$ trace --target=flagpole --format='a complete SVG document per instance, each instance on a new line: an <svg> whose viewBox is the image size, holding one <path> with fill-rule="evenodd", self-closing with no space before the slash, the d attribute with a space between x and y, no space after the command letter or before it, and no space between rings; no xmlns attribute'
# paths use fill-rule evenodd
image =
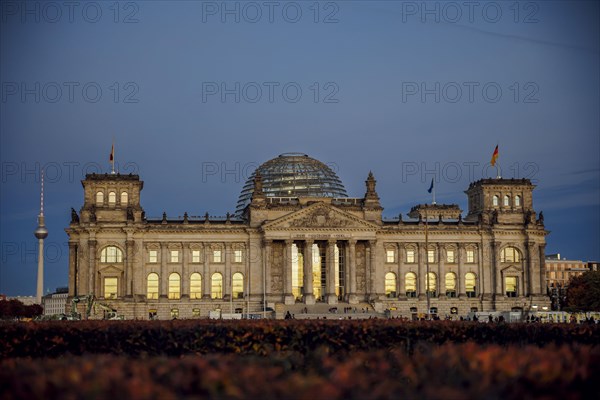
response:
<svg viewBox="0 0 600 400"><path fill-rule="evenodd" d="M428 245L428 223L427 204L425 210L425 248L426 270L426 277L425 281L427 301L427 320L431 319L430 318L430 303L429 280L429 268Z"/></svg>
<svg viewBox="0 0 600 400"><path fill-rule="evenodd" d="M114 137L113 135L112 148L112 161L111 159L112 169L111 174L115 174L114 163L115 163L114 150Z"/></svg>
<svg viewBox="0 0 600 400"><path fill-rule="evenodd" d="M435 183L433 186L432 192L433 196L433 200L432 204L434 205L436 204L435 195Z"/></svg>

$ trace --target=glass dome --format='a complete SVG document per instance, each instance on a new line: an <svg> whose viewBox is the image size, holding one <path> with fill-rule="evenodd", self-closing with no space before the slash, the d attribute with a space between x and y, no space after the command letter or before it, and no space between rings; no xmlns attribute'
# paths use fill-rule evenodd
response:
<svg viewBox="0 0 600 400"><path fill-rule="evenodd" d="M260 165L247 180L239 197L236 210L236 214L241 214L251 200L256 172L259 171L262 177L264 194L269 197L347 197L346 191L341 181L333 170L325 164L302 153L285 153Z"/></svg>

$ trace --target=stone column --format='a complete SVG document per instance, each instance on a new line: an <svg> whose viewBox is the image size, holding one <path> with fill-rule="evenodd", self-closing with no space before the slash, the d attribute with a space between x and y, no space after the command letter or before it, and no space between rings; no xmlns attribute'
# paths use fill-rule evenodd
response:
<svg viewBox="0 0 600 400"><path fill-rule="evenodd" d="M187 243L182 243L182 278L181 276L182 282L182 298L190 298L190 284L189 263L189 259L191 256L190 245Z"/></svg>
<svg viewBox="0 0 600 400"><path fill-rule="evenodd" d="M202 299L211 299L211 287L210 264L210 259L212 250L210 245L202 242L201 246L201 250L203 257L203 263L202 286Z"/></svg>
<svg viewBox="0 0 600 400"><path fill-rule="evenodd" d="M76 287L78 283L76 279L77 275L77 256L78 258L77 252L78 248L76 243L69 242L69 270L68 283L69 291L68 296L70 297L77 296L79 288Z"/></svg>
<svg viewBox="0 0 600 400"><path fill-rule="evenodd" d="M336 240L328 240L327 244L326 253L326 298L328 304L337 304L337 297L335 293L335 250Z"/></svg>
<svg viewBox="0 0 600 400"><path fill-rule="evenodd" d="M98 297L103 294L97 291L96 284L97 277L96 254L96 248L97 242L95 239L91 239L88 241L89 257L89 264L88 289L87 294L92 294Z"/></svg>
<svg viewBox="0 0 600 400"><path fill-rule="evenodd" d="M168 250L167 243L162 242L161 245L161 264L159 284L159 298L166 298L168 295L168 277L167 270L168 254Z"/></svg>
<svg viewBox="0 0 600 400"><path fill-rule="evenodd" d="M308 240L304 242L303 256L303 270L304 280L303 284L304 288L304 303L308 305L315 304L315 299L313 289L313 262L312 247L314 242L312 240Z"/></svg>
<svg viewBox="0 0 600 400"><path fill-rule="evenodd" d="M464 255L463 257L464 249L464 245L461 243L457 243L457 253L458 273L457 292L459 297L466 297L466 289L464 285L466 272L464 270Z"/></svg>
<svg viewBox="0 0 600 400"><path fill-rule="evenodd" d="M122 287L126 287L124 292L127 297L132 297L133 293L134 277L133 270L134 256L135 242L131 239L126 240L126 241L126 258L124 280L125 281Z"/></svg>
<svg viewBox="0 0 600 400"><path fill-rule="evenodd" d="M397 256L398 272L397 277L398 281L397 283L398 293L397 291L398 298L405 298L406 296L405 280L404 265L405 250L403 244L399 243L397 245L398 251Z"/></svg>
<svg viewBox="0 0 600 400"><path fill-rule="evenodd" d="M423 300L427 298L427 282L426 284L427 276L426 277L427 272L425 258L427 254L424 243L417 243L417 257L418 267L417 288L418 298Z"/></svg>
<svg viewBox="0 0 600 400"><path fill-rule="evenodd" d="M348 258L347 267L349 274L349 280L348 284L349 288L349 292L347 297L347 301L351 304L357 304L358 302L356 291L356 245L357 241L353 239L348 241Z"/></svg>
<svg viewBox="0 0 600 400"><path fill-rule="evenodd" d="M289 240L285 240L285 256L283 266L283 286L284 303L289 305L296 303L292 291L292 285L293 257L292 252L293 240L287 239Z"/></svg>
<svg viewBox="0 0 600 400"><path fill-rule="evenodd" d="M445 276L446 272L444 268L444 264L445 250L442 245L438 244L437 249L438 261L437 265L438 277L437 284L438 286L437 291L438 296L439 298L443 293L444 297L446 293L446 289Z"/></svg>
<svg viewBox="0 0 600 400"><path fill-rule="evenodd" d="M267 298L271 293L271 281L270 276L272 257L272 240L265 239L263 245L263 267L262 276L263 280L262 291L265 298Z"/></svg>
<svg viewBox="0 0 600 400"><path fill-rule="evenodd" d="M232 251L230 243L224 243L224 260L225 268L223 280L224 289L223 292L224 296L223 297L224 300L230 300L230 296L232 295L231 289L232 281L231 258L231 253Z"/></svg>

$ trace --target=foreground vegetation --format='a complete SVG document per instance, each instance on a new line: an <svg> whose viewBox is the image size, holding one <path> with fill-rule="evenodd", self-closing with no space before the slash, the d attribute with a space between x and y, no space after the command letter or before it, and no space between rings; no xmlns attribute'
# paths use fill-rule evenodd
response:
<svg viewBox="0 0 600 400"><path fill-rule="evenodd" d="M365 320L361 321L239 321L55 322L0 324L0 397L4 399L59 398L230 398L355 399L376 398L559 398L574 399L591 397L598 392L594 378L600 376L600 325L506 324L487 324L451 322L404 322L392 320Z"/></svg>

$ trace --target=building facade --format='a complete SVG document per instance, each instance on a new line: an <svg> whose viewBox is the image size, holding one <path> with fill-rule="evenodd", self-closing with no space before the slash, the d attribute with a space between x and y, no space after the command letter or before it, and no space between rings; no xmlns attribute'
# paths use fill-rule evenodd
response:
<svg viewBox="0 0 600 400"><path fill-rule="evenodd" d="M47 316L58 315L66 313L66 306L68 295L68 288L64 287L56 289L55 293L48 294L42 297L43 314Z"/></svg>
<svg viewBox="0 0 600 400"><path fill-rule="evenodd" d="M69 239L69 297L93 295L128 319L206 318L210 312L220 308L246 314L259 313L271 306L280 317L287 310L299 307L308 312L321 304L368 308L375 311L394 310L399 314L407 316L430 312L442 315L464 315L472 311L507 311L549 305L544 270L545 229L542 216L534 211L532 194L534 187L527 179L485 179L471 183L467 191L468 211L464 217L458 205L417 205L410 210L408 217L384 221L374 176L369 172L364 197L349 198L337 176L325 165L307 156L294 153L280 156L261 165L249 179L240 196L237 213L221 218L185 215L181 218L146 218L141 202L143 183L137 175L92 174L83 179L84 203L79 213L72 209L71 225L66 229Z"/></svg>

